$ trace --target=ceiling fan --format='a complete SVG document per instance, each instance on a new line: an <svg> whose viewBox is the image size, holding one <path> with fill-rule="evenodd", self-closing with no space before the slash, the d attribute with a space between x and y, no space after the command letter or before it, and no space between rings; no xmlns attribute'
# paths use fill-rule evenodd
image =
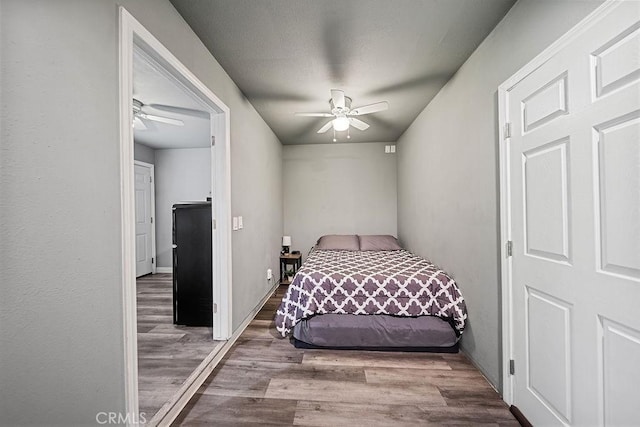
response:
<svg viewBox="0 0 640 427"><path fill-rule="evenodd" d="M388 109L388 102L384 101L371 104L351 109L352 98L344 95L343 90L331 89L331 98L329 102L331 109L331 113L294 113L298 116L317 117L333 117L333 119L320 128L316 133L324 133L333 127L334 133L333 141L336 142L335 131L348 131L351 126L364 132L370 125L359 119L354 117L386 110ZM346 138L350 138L349 133Z"/></svg>
<svg viewBox="0 0 640 427"><path fill-rule="evenodd" d="M146 130L147 126L145 125L144 120L148 120L178 126L184 126L184 121L167 117L149 114L142 111L145 106L142 102L134 98L133 99L133 127L138 130Z"/></svg>

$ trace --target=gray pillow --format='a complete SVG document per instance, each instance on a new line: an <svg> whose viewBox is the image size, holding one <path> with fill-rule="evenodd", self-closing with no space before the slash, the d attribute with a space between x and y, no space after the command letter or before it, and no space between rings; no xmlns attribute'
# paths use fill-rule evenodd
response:
<svg viewBox="0 0 640 427"><path fill-rule="evenodd" d="M399 250L403 249L400 245L398 241L394 236L388 235L360 235L359 237L360 251L384 251Z"/></svg>
<svg viewBox="0 0 640 427"><path fill-rule="evenodd" d="M326 235L321 237L318 241L316 245L316 249L331 250L344 250L359 251L359 240L357 235Z"/></svg>

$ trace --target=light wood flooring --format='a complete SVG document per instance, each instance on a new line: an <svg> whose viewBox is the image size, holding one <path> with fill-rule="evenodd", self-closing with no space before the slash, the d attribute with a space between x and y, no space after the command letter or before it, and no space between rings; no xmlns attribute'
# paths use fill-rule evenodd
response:
<svg viewBox="0 0 640 427"><path fill-rule="evenodd" d="M456 425L515 426L519 425L497 393L463 354L450 354L316 350L297 349L287 340L278 338L272 320L284 290L280 288L276 295L270 299L176 420L174 425L204 425L227 426L258 425L377 426Z"/></svg>
<svg viewBox="0 0 640 427"><path fill-rule="evenodd" d="M192 372L215 347L223 343L212 340L212 329L208 327L190 327L173 325L173 315L172 274L155 274L137 278L137 315L139 409L148 421L173 395Z"/></svg>

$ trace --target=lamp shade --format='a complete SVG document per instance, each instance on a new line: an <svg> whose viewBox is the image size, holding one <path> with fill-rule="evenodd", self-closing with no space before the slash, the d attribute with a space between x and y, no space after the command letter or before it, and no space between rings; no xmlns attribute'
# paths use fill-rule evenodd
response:
<svg viewBox="0 0 640 427"><path fill-rule="evenodd" d="M282 246L291 246L291 237L289 236L283 236L282 239Z"/></svg>

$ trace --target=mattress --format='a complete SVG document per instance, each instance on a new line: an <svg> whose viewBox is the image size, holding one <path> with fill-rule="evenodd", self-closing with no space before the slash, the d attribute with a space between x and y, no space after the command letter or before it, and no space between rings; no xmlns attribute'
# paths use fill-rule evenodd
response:
<svg viewBox="0 0 640 427"><path fill-rule="evenodd" d="M323 314L314 316L303 320L295 325L293 332L294 343L296 347L309 348L330 348L353 349L421 351L457 352L459 336L449 322L435 316L403 317L384 315Z"/></svg>

